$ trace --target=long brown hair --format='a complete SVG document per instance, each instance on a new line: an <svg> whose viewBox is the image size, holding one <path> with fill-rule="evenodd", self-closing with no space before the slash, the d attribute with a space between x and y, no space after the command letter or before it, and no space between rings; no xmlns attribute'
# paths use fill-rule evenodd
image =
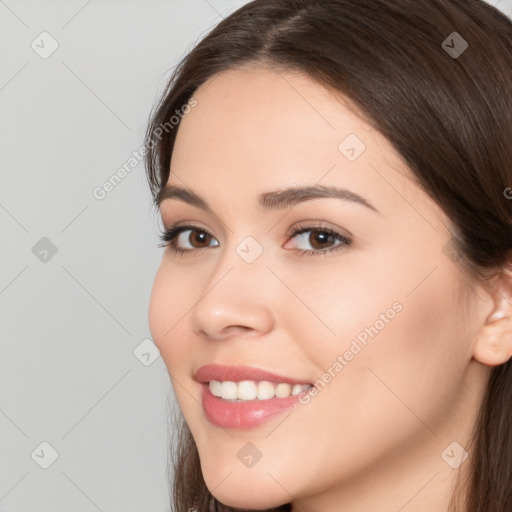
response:
<svg viewBox="0 0 512 512"><path fill-rule="evenodd" d="M149 184L155 201L169 177L171 156L179 123L169 121L183 110L198 87L218 72L253 63L278 69L304 72L327 87L348 97L360 110L359 114L385 136L409 166L417 182L441 207L454 224L453 240L460 257L460 267L482 281L505 265L512 246L512 203L504 192L512 183L512 22L497 9L479 0L257 0L245 5L222 21L190 51L174 70L160 100L151 114L146 133L146 167ZM472 437L467 475L453 495L451 507L466 512L512 512L512 367L510 361L492 369ZM174 459L173 503L176 512L220 510L236 510L222 505L212 497L203 480L196 446L185 421L181 416ZM469 44L462 54L453 54L455 36L460 51L462 39ZM282 512L291 510L290 503L274 509ZM457 498L462 490L465 496L462 510Z"/></svg>

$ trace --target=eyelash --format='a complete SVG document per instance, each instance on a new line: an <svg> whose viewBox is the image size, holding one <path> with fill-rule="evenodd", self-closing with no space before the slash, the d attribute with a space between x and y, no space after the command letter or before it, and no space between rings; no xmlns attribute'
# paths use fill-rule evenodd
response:
<svg viewBox="0 0 512 512"><path fill-rule="evenodd" d="M325 255L343 249L351 244L352 240L329 228L319 225L313 226L299 226L292 230L291 233L287 233L286 237L293 238L305 232L314 231L321 233L326 233L342 243L329 248L317 250L309 250L295 249L300 256L310 255L309 256ZM206 230L192 225L184 225L178 226L174 225L169 228L163 229L159 237L163 242L157 246L162 248L169 247L175 254L184 255L187 253L197 253L203 249L207 249L210 247L204 247L192 249L184 249L176 247L175 240L182 232L191 230L206 234L210 238L214 238L213 235Z"/></svg>

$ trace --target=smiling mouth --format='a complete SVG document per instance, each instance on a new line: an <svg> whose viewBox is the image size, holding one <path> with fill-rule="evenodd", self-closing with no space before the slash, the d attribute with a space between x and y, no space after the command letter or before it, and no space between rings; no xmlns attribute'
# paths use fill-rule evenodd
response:
<svg viewBox="0 0 512 512"><path fill-rule="evenodd" d="M302 403L301 397L314 387L310 384L262 381L220 381L210 380L201 383L201 400L206 419L213 425L224 428L243 429L252 429L260 426L288 410Z"/></svg>
<svg viewBox="0 0 512 512"><path fill-rule="evenodd" d="M246 401L280 399L298 395L302 392L308 391L313 386L309 384L276 383L268 381L261 381L249 380L236 382L232 381L222 381L212 380L208 383L211 394L214 396L230 402L242 402Z"/></svg>

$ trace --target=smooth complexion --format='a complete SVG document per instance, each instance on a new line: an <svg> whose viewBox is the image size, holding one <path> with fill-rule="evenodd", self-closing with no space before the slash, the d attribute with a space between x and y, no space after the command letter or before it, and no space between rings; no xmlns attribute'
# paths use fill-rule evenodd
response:
<svg viewBox="0 0 512 512"><path fill-rule="evenodd" d="M442 459L441 454L452 441L466 447L491 367L506 361L511 349L510 320L510 282L496 278L491 292L474 282L472 292L458 265L442 252L451 237L448 218L411 178L412 174L387 140L349 108L349 103L303 74L259 68L243 68L217 74L194 93L198 105L183 119L177 135L168 184L186 188L203 198L211 208L211 213L177 198L163 200L160 209L164 226L191 224L213 235L199 240L195 231L182 233L175 242L192 253L178 254L166 247L154 282L149 311L150 330L170 373L177 399L197 445L205 482L215 497L227 505L257 509L292 502L293 512L446 511L457 472ZM351 341L397 301L404 307L307 405L299 405L266 423L250 429L225 429L208 422L201 404L201 386L192 375L207 363L244 364L314 383L350 346ZM335 198L318 198L277 210L264 210L258 206L258 196L267 192L308 185L336 186L357 193L376 209ZM315 231L292 238L286 233L305 226L329 228L352 240L347 247L334 238L315 245ZM367 149L351 163L337 147L351 133L363 141ZM250 235L264 251L250 264L237 253L237 246ZM236 455L249 441L263 454L260 460L249 469ZM339 250L321 254L336 245Z"/></svg>

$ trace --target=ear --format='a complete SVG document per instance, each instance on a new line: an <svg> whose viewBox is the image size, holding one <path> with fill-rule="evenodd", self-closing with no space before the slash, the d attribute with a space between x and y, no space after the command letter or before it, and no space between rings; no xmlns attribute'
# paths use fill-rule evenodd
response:
<svg viewBox="0 0 512 512"><path fill-rule="evenodd" d="M512 356L512 264L503 269L493 283L489 282L489 292L493 299L494 303L494 308L488 316L480 331L478 339L474 349L474 359L488 366L497 366L507 362Z"/></svg>

